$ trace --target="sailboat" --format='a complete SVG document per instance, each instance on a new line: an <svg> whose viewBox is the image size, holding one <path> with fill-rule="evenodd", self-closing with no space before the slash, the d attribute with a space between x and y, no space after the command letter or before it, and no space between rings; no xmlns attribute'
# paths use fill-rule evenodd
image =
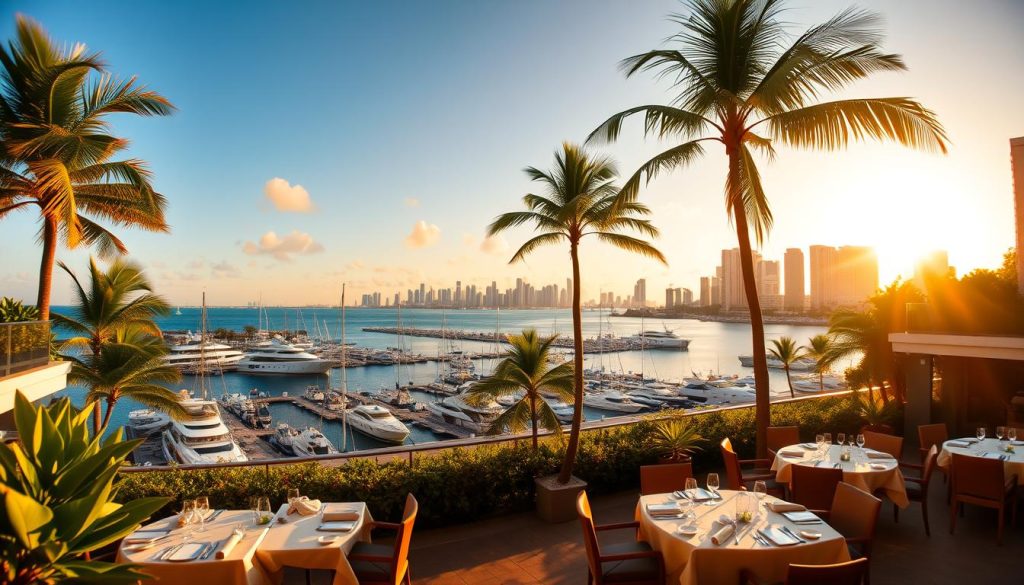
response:
<svg viewBox="0 0 1024 585"><path fill-rule="evenodd" d="M182 314L180 307L180 306L176 308L176 312L174 313L178 316L181 316Z"/></svg>

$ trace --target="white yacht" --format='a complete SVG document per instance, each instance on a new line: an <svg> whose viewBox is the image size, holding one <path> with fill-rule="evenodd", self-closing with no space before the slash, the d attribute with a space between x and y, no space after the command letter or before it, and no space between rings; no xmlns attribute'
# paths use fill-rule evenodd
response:
<svg viewBox="0 0 1024 585"><path fill-rule="evenodd" d="M677 391L680 395L700 403L708 405L733 404L739 404L755 402L756 398L755 388L743 385L735 385L724 382L716 382L717 385L709 384L700 388L686 386Z"/></svg>
<svg viewBox="0 0 1024 585"><path fill-rule="evenodd" d="M269 341L261 343L249 351L237 364L237 370L244 373L257 374L323 374L331 368L331 362L287 343L277 337Z"/></svg>
<svg viewBox="0 0 1024 585"><path fill-rule="evenodd" d="M172 421L169 428L162 433L162 441L164 454L168 461L184 464L202 464L236 462L244 462L248 460L246 456L235 442L230 432L223 422L216 401L190 397L187 390L181 390L181 404L191 417L182 421Z"/></svg>
<svg viewBox="0 0 1024 585"><path fill-rule="evenodd" d="M627 396L615 390L608 390L600 392L587 392L584 396L584 405L603 410L628 413L636 413L646 408L646 406L633 401Z"/></svg>
<svg viewBox="0 0 1024 585"><path fill-rule="evenodd" d="M301 457L317 456L322 455L337 454L338 452L334 445L317 429L312 427L308 427L295 435L292 441L292 448L296 456Z"/></svg>
<svg viewBox="0 0 1024 585"><path fill-rule="evenodd" d="M486 433L489 429L491 424L505 409L492 399L483 401L479 404L471 404L467 402L465 391L468 383L462 386L458 394L446 397L438 402L427 403L427 410L441 418L444 422L465 428L477 433Z"/></svg>
<svg viewBox="0 0 1024 585"><path fill-rule="evenodd" d="M641 343L644 349L687 350L690 340L681 338L673 332L667 329L663 331L643 331L630 338L636 342Z"/></svg>
<svg viewBox="0 0 1024 585"><path fill-rule="evenodd" d="M128 426L132 432L132 436L137 438L144 437L162 430L168 426L171 420L168 414L159 410L151 409L130 410L128 417Z"/></svg>
<svg viewBox="0 0 1024 585"><path fill-rule="evenodd" d="M325 395L323 391L319 386L309 384L303 394L304 398L315 403L321 403L324 401Z"/></svg>
<svg viewBox="0 0 1024 585"><path fill-rule="evenodd" d="M813 371L816 366L815 361L809 358L800 358L790 365L790 371ZM767 359L767 367L775 369L785 369L784 363L770 356ZM741 355L737 357L743 367L753 367L753 355Z"/></svg>
<svg viewBox="0 0 1024 585"><path fill-rule="evenodd" d="M280 450L286 454L291 455L295 454L293 446L294 441L299 432L286 423L279 423L275 429L275 433L270 439Z"/></svg>
<svg viewBox="0 0 1024 585"><path fill-rule="evenodd" d="M239 362L245 357L243 352L228 345L209 340L201 341L202 337L190 335L186 343L172 346L163 358L168 364L176 367L181 370L195 371L202 360L205 370L222 371L234 370Z"/></svg>
<svg viewBox="0 0 1024 585"><path fill-rule="evenodd" d="M573 405L569 404L558 398L551 396L545 396L544 399L549 405L559 421L564 424L571 423L574 413Z"/></svg>
<svg viewBox="0 0 1024 585"><path fill-rule="evenodd" d="M389 443L402 444L410 434L409 429L385 408L378 405L362 404L346 411L346 422L354 429L373 438Z"/></svg>
<svg viewBox="0 0 1024 585"><path fill-rule="evenodd" d="M811 393L830 392L847 389L849 385L840 377L835 375L829 374L824 375L820 381L817 374L810 374L792 378L793 388L796 392L807 393Z"/></svg>

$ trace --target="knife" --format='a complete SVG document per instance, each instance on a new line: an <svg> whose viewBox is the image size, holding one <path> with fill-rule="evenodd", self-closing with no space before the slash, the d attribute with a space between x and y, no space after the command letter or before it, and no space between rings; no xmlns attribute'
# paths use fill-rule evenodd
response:
<svg viewBox="0 0 1024 585"><path fill-rule="evenodd" d="M205 521L207 522L211 522L216 519L219 515L225 511L224 509L218 509Z"/></svg>
<svg viewBox="0 0 1024 585"><path fill-rule="evenodd" d="M800 537L790 529L784 525L780 528L800 543L806 543L806 540Z"/></svg>
<svg viewBox="0 0 1024 585"><path fill-rule="evenodd" d="M204 560L208 558L213 552L216 547L215 543L211 542L206 545L206 547L202 553L198 558L200 560Z"/></svg>
<svg viewBox="0 0 1024 585"><path fill-rule="evenodd" d="M180 544L175 546L170 547L163 552L156 560L161 561L165 560L168 557L173 554L185 544Z"/></svg>

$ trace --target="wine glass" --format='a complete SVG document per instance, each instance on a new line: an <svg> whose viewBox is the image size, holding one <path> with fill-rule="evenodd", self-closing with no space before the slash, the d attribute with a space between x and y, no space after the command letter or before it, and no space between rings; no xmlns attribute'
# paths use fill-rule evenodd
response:
<svg viewBox="0 0 1024 585"><path fill-rule="evenodd" d="M824 432L824 443L829 446L833 445L832 444L832 437L831 433L826 432L825 434Z"/></svg>
<svg viewBox="0 0 1024 585"><path fill-rule="evenodd" d="M196 513L200 526L199 531L201 532L205 531L205 523L207 515L210 509L209 502L209 498L206 496L197 497L194 502Z"/></svg>
<svg viewBox="0 0 1024 585"><path fill-rule="evenodd" d="M713 496L718 496L718 491L720 484L719 475L716 473L710 473L707 475L706 484L709 492L711 492ZM714 499L708 500L708 505L712 506L716 505Z"/></svg>
<svg viewBox="0 0 1024 585"><path fill-rule="evenodd" d="M696 497L696 491L698 487L697 479L690 477L685 479L684 490L689 497L686 498L687 502L687 507L686 514L688 518L692 518L695 522L696 516L694 509L695 504L693 498Z"/></svg>
<svg viewBox="0 0 1024 585"><path fill-rule="evenodd" d="M289 488L287 491L287 501L290 506L294 504L295 500L300 499L300 490L297 488Z"/></svg>
<svg viewBox="0 0 1024 585"><path fill-rule="evenodd" d="M1015 427L1008 427L1007 432L1007 439L1010 441L1016 441L1017 439L1017 431Z"/></svg>
<svg viewBox="0 0 1024 585"><path fill-rule="evenodd" d="M1003 426L997 426L995 432L997 439L1001 441L1003 439L1005 432L1005 427Z"/></svg>
<svg viewBox="0 0 1024 585"><path fill-rule="evenodd" d="M865 436L862 434L857 434L856 438L856 442L857 446L863 450L866 441L865 440Z"/></svg>
<svg viewBox="0 0 1024 585"><path fill-rule="evenodd" d="M823 449L824 443L824 435L819 433L820 434L817 434L815 438L815 442L817 449L819 452Z"/></svg>
<svg viewBox="0 0 1024 585"><path fill-rule="evenodd" d="M837 444L841 446L844 445L846 441L846 437L845 433L840 432L836 434Z"/></svg>
<svg viewBox="0 0 1024 585"><path fill-rule="evenodd" d="M194 500L184 500L179 515L180 523L184 529L182 540L183 544L189 543L193 535L192 526L197 520L195 516L196 513Z"/></svg>
<svg viewBox="0 0 1024 585"><path fill-rule="evenodd" d="M983 441L986 435L986 431L985 427L978 427L976 431L976 436L979 441Z"/></svg>
<svg viewBox="0 0 1024 585"><path fill-rule="evenodd" d="M756 480L753 487L753 492L759 503L762 501L767 494L766 482L762 480Z"/></svg>
<svg viewBox="0 0 1024 585"><path fill-rule="evenodd" d="M260 525L266 524L270 521L272 516L271 511L270 502L268 497L257 497L256 507L257 521Z"/></svg>

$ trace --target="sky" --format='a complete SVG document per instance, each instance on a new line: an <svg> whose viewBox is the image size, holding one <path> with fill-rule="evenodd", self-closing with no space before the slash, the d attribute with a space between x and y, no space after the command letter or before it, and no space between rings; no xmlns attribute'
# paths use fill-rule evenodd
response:
<svg viewBox="0 0 1024 585"><path fill-rule="evenodd" d="M570 269L567 250L552 246L511 267L507 261L531 233L526 228L488 239L485 228L498 213L520 209L522 195L536 189L521 171L526 166L549 167L562 140L580 142L609 115L635 105L670 101L669 84L646 74L626 79L617 66L620 59L658 47L676 30L665 16L684 7L674 0L571 0L381 2L91 2L87 11L71 1L8 0L0 21L2 39L12 38L16 12L36 18L60 42L79 42L101 52L114 76L134 76L172 101L178 112L166 118L115 117L115 132L133 141L129 155L149 161L157 189L167 197L170 235L120 229L132 259L144 266L158 291L175 304L197 305L204 290L211 305L237 305L261 298L265 304L335 304L345 282L350 300L379 289L387 297L423 283L436 288L497 282L502 289L521 277L538 286L563 282ZM843 152L809 152L780 147L775 162L761 161L761 173L777 222L761 253L778 260L786 248L816 244L876 246L883 283L910 274L917 255L944 248L959 272L997 265L1015 239L1008 139L1024 135L1024 35L1024 3L1014 0L870 0L856 4L885 16L886 50L903 54L910 71L867 79L838 97L911 96L936 112L952 140L948 156L914 152L889 144L855 144ZM713 273L722 249L736 246L724 207L725 152L712 151L690 167L660 177L640 193L662 235L656 243L670 261L668 267L590 242L581 250L585 300L605 290L628 295L636 278L646 277L649 298L668 285L698 289L699 276ZM40 249L35 239L39 218L22 212L0 220L0 294L35 299ZM644 139L640 121L625 124L620 141L594 150L614 156L624 176L667 145ZM785 16L796 33L851 5L847 0L794 0ZM60 251L57 257L81 272L87 267L88 250ZM54 304L70 300L70 282L63 274L54 280Z"/></svg>

